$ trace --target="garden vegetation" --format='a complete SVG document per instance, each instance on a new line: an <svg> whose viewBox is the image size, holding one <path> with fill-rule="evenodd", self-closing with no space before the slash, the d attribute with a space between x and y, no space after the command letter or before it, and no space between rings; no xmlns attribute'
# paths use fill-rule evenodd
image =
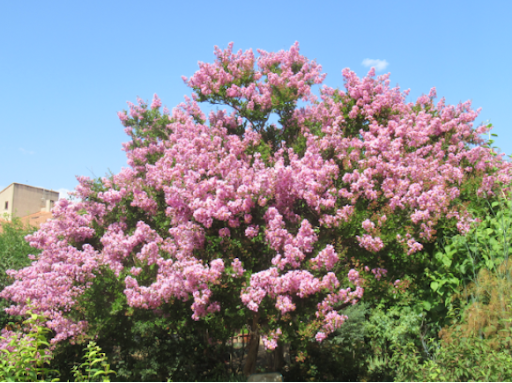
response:
<svg viewBox="0 0 512 383"><path fill-rule="evenodd" d="M26 355L12 346L13 339L26 339L19 347L44 346L44 352L31 357L36 377L68 380L115 379L122 381L207 380L241 380L261 369L281 372L286 380L512 380L510 326L511 267L508 262L511 233L510 183L512 166L481 136L491 129L490 125L473 126L478 114L468 102L453 106L436 99L435 88L412 103L406 101L407 93L390 86L389 75L376 76L373 69L362 80L347 68L342 71L345 89L334 89L322 84L325 78L320 65L299 54L298 44L277 53L245 51L233 52L231 43L225 51L215 47L215 62L199 64L199 70L185 81L193 95L170 112L155 94L151 104L140 100L118 115L130 139L124 146L129 166L118 173L94 180L79 176L74 201L60 200L53 210L54 219L26 238L31 247L31 264L14 264L1 297L11 303L6 312L14 318L29 317L23 326L3 329L4 372ZM270 355L264 366L257 363L260 341ZM238 334L247 334L247 346L240 349L234 340Z"/></svg>

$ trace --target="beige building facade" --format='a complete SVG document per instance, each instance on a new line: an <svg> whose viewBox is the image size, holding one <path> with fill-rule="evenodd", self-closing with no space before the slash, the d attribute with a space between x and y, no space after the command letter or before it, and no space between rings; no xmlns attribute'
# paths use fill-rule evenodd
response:
<svg viewBox="0 0 512 383"><path fill-rule="evenodd" d="M59 193L55 191L31 186L17 183L13 183L0 192L0 216L6 216L7 220L13 217L24 217L35 213L46 212L50 212L56 202L59 198Z"/></svg>

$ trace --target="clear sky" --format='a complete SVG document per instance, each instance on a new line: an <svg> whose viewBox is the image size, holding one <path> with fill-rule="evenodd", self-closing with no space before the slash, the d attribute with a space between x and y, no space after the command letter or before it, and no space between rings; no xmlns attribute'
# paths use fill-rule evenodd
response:
<svg viewBox="0 0 512 383"><path fill-rule="evenodd" d="M319 1L192 1L14 1L0 0L0 190L14 182L63 191L75 189L76 175L103 176L110 170L116 174L127 163L120 143L128 141L116 112L127 108L126 101L136 101L137 96L149 101L156 92L169 110L191 93L181 79L181 75L190 76L197 70L197 61L213 62L213 46L224 48L233 40L236 49L260 48L269 51L287 49L298 40L303 55L320 63L327 74L325 85L343 87L341 69L348 67L363 77L368 71L367 63L383 63L380 73L391 73L391 84L411 91L408 101L412 101L435 86L438 94L452 104L471 99L474 107L483 109L477 122L491 121L498 136L495 143L508 155L512 154L511 88L512 36L512 2L508 1Z"/></svg>

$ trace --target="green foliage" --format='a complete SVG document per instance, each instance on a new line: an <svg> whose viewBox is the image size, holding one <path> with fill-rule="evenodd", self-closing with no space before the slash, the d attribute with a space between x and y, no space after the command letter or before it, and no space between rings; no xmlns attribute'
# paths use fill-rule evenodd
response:
<svg viewBox="0 0 512 383"><path fill-rule="evenodd" d="M457 344L453 343L450 345L440 348L436 353L433 360L428 360L423 366L418 366L411 364L408 369L402 368L400 379L409 380L438 381L510 381L512 377L512 357L509 352L492 350L488 343L477 337L466 339L461 337ZM402 356L406 359L410 356L405 352Z"/></svg>
<svg viewBox="0 0 512 383"><path fill-rule="evenodd" d="M362 356L365 350L364 338L366 317L368 312L366 304L359 304L345 308L341 313L348 316L346 322L337 330L332 338L321 343L311 342L300 344L292 344L291 355L291 364L282 372L286 381L357 381L364 375L365 367L365 361Z"/></svg>
<svg viewBox="0 0 512 383"><path fill-rule="evenodd" d="M6 270L13 269L18 270L28 265L32 262L28 257L29 254L37 255L40 251L31 247L27 241L24 240L25 236L34 232L36 228L28 226L24 226L19 218L14 217L11 221L2 222L0 234L0 292L8 285L12 283L12 279L6 274ZM12 319L5 313L4 309L9 307L9 303L3 299L0 299L0 328L5 327Z"/></svg>
<svg viewBox="0 0 512 383"><path fill-rule="evenodd" d="M349 346L364 341L365 329L364 325L368 311L367 306L364 302L359 304L350 306L340 312L348 317L343 326L336 330L335 335L331 341L331 343L339 345L345 345Z"/></svg>
<svg viewBox="0 0 512 383"><path fill-rule="evenodd" d="M234 335L234 326L243 326L243 322L231 313L226 311L223 316L207 318L205 322L196 322L190 318L189 305L179 301L173 302L173 310L142 310L129 307L111 270L104 269L102 278L96 278L91 288L80 301L82 311L90 323L89 334L108 357L108 362L117 373L115 378L121 381L184 381L227 380L231 376L237 376L243 366L230 361L229 354L236 354L227 340ZM76 380L70 372L74 365L81 363L82 353L80 345L63 342L56 345L52 367L62 371L62 380Z"/></svg>
<svg viewBox="0 0 512 383"><path fill-rule="evenodd" d="M441 290L442 283L431 285L432 289L443 298L448 308L446 321L452 321L440 331L438 339L430 338L429 345L436 350L428 357L420 354L412 343L396 347L393 362L396 367L396 380L449 381L512 381L512 355L510 351L512 344L512 297L510 293L512 286L512 264L509 260L512 220L511 201L501 200L490 204L489 214L465 236L456 236L445 248L445 254L436 254L436 259L445 266L436 273L440 276L448 275L448 270L452 269L452 274L457 273L460 283L454 285L448 290Z"/></svg>
<svg viewBox="0 0 512 383"><path fill-rule="evenodd" d="M508 200L498 200L483 204L474 212L482 215L479 222L475 223L468 234L462 235L449 232L439 233L438 242L420 254L408 265L395 264L387 271L402 281L396 284L368 280L362 304L347 308L342 311L349 319L329 342L321 345L309 344L301 348L297 345L287 378L298 380L438 380L468 380L510 379L508 370L501 366L493 366L493 359L508 363L512 338L509 334L512 322L511 307L512 274L508 260L512 235L512 205ZM393 259L392 249L385 257ZM351 366L345 370L339 366ZM456 324L449 326L454 319Z"/></svg>
<svg viewBox="0 0 512 383"><path fill-rule="evenodd" d="M47 352L49 345L47 341L47 334L51 331L45 327L40 326L37 324L45 318L29 311L29 318L22 323L31 330L25 335L14 333L10 338L7 347L0 349L0 381L7 381L26 382L35 381L47 381L53 376L58 375L58 371L49 368L48 366L52 357ZM7 339L1 336L0 338L5 341ZM57 377L51 381L58 381Z"/></svg>
<svg viewBox="0 0 512 383"><path fill-rule="evenodd" d="M10 338L0 337L6 343L0 351L0 381L24 382L43 381L59 381L60 372L52 367L53 354L49 350L48 336L51 331L46 327L38 325L45 320L44 316L35 314L30 309L27 313L29 317L22 323L27 332L11 332ZM86 353L84 357L85 361L80 367L74 366L72 370L74 377L74 381L83 382L95 381L101 377L104 382L109 381L109 374L116 374L110 368L106 356L94 342L90 342L84 350ZM81 369L86 370L84 375Z"/></svg>
<svg viewBox="0 0 512 383"><path fill-rule="evenodd" d="M395 353L395 349L410 344L413 346L415 351L423 354L428 351L423 348L422 340L427 329L424 325L424 317L423 313L416 313L412 307L398 306L391 306L388 310L379 308L372 310L368 320L364 325L366 338L367 350L365 357L366 361L366 379L373 380L380 380L389 381L394 379L396 366L392 363Z"/></svg>
<svg viewBox="0 0 512 383"><path fill-rule="evenodd" d="M110 382L109 374L116 374L116 372L111 370L105 354L101 352L101 348L94 342L90 341L84 350L85 354L83 358L86 361L80 365L80 369L75 365L72 370L76 382L90 382L97 381L101 377L103 382ZM86 371L84 376L82 369Z"/></svg>
<svg viewBox="0 0 512 383"><path fill-rule="evenodd" d="M450 381L510 381L512 377L512 356L510 349L512 338L512 305L510 275L512 265L503 263L497 272L490 272L483 268L478 276L477 280L461 293L464 297L471 297L452 324L442 329L439 334L441 340L429 339L429 343L435 350L431 357L422 363L415 349L409 344L397 351L399 363L397 366L395 380Z"/></svg>
<svg viewBox="0 0 512 383"><path fill-rule="evenodd" d="M476 280L461 291L461 293L454 296L454 300L458 300L461 307L454 306L450 313L455 323L443 329L439 334L445 343L456 343L460 337L478 337L486 340L492 348L498 350L504 347L510 349L512 345L510 334L512 330L512 297L510 293L512 289L512 262L504 262L493 271L485 269L480 271Z"/></svg>
<svg viewBox="0 0 512 383"><path fill-rule="evenodd" d="M459 288L463 288L475 280L480 270L484 269L493 270L503 262L507 260L512 250L510 245L512 238L512 202L502 198L487 204L487 209L479 212L480 222L476 222L468 234L464 235L456 235L450 238L441 239L437 250L434 255L427 274L430 280L430 288L439 301L448 306L452 300L452 296L458 292Z"/></svg>

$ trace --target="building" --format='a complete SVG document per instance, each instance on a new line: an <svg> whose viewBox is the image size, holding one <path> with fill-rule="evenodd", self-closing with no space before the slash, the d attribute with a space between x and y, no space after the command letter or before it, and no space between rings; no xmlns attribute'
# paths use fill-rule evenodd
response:
<svg viewBox="0 0 512 383"><path fill-rule="evenodd" d="M31 214L27 216L25 216L21 218L21 222L26 226L34 227L38 228L43 223L47 222L48 220L53 218L52 212L48 212L42 211L40 212Z"/></svg>
<svg viewBox="0 0 512 383"><path fill-rule="evenodd" d="M59 198L59 193L55 191L31 186L17 183L12 183L0 192L0 216L4 216L8 219L15 217L25 217L34 214L44 212L50 212L56 202Z"/></svg>

